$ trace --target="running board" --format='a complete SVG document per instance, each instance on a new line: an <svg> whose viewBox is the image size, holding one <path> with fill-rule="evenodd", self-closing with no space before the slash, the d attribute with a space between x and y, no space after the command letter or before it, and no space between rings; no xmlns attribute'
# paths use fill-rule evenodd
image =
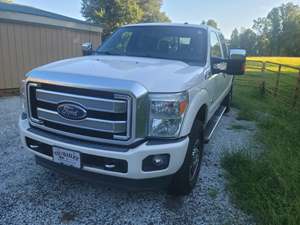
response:
<svg viewBox="0 0 300 225"><path fill-rule="evenodd" d="M206 126L204 133L204 139L205 143L208 143L213 135L213 134L226 110L226 107L222 106L216 111L216 112L212 118L211 119Z"/></svg>

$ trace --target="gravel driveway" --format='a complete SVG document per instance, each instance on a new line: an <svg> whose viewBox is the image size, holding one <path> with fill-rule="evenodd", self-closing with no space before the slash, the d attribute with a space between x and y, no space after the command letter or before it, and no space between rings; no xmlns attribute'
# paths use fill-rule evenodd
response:
<svg viewBox="0 0 300 225"><path fill-rule="evenodd" d="M39 224L151 224L210 224L214 225L249 224L250 219L242 213L231 203L228 192L226 191L224 173L220 165L220 158L224 152L247 145L254 132L255 126L249 122L235 120L236 113L231 113L223 118L212 140L205 148L205 153L198 184L193 193L189 197L174 198L167 195L163 192L131 192L82 182L47 170L36 165L32 154L24 150L20 144L17 123L20 105L18 96L17 97L0 98L0 209L0 224Z"/></svg>

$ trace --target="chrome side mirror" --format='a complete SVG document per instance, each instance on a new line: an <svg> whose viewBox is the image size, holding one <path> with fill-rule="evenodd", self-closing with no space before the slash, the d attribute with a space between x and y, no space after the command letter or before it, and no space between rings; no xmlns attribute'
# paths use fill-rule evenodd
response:
<svg viewBox="0 0 300 225"><path fill-rule="evenodd" d="M88 42L87 43L83 43L81 46L81 48L83 56L85 56L92 55L93 51L92 43Z"/></svg>

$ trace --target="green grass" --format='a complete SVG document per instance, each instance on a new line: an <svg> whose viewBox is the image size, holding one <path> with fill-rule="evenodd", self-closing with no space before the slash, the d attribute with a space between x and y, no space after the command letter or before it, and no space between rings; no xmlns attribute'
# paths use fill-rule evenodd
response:
<svg viewBox="0 0 300 225"><path fill-rule="evenodd" d="M283 225L296 225L300 224L300 112L299 108L292 110L289 104L281 104L278 98L268 95L262 96L258 88L253 86L244 86L242 79L257 79L252 76L260 76L268 82L273 83L272 78L267 73L262 75L251 73L244 77L236 80L234 91L234 100L233 105L239 109L239 118L243 119L256 121L258 128L255 141L259 142L263 149L262 153L258 156L254 153L255 149L249 149L225 155L222 161L223 166L227 172L229 183L229 190L231 191L235 201L242 209L251 214L257 219L258 224ZM287 77L285 91L289 92L293 82Z"/></svg>
<svg viewBox="0 0 300 225"><path fill-rule="evenodd" d="M295 74L291 73L282 74L278 78L277 74L270 72L264 72L264 73L256 71L248 71L246 76L236 77L236 80L239 86L247 87L252 86L254 90L249 90L249 88L245 89L252 94L256 94L255 98L260 98L258 88L261 87L263 82L265 83L266 91L273 93L273 99L277 98L277 102L281 102L288 105L292 106L294 101L295 91L297 84L299 76ZM275 97L274 93L277 92L277 96ZM299 97L298 102L300 102L300 92ZM277 78L279 82L277 87Z"/></svg>

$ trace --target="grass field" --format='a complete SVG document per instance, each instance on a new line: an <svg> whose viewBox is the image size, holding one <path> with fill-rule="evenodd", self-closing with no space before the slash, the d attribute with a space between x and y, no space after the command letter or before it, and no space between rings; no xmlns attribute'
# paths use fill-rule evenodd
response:
<svg viewBox="0 0 300 225"><path fill-rule="evenodd" d="M300 57L249 57L246 59L250 60L263 61L268 61L277 63L290 65L293 66L300 67Z"/></svg>
<svg viewBox="0 0 300 225"><path fill-rule="evenodd" d="M260 63L255 62L251 62L251 60L263 62L270 62L282 64L300 68L300 57L247 57L248 62L246 63L250 66L252 66L257 69L258 69L262 67L262 64ZM286 67L283 66L281 70L283 74L299 74L299 70L294 69ZM276 72L278 71L278 65L267 63L265 68L273 71ZM251 68L247 70L250 71L254 71L253 68Z"/></svg>
<svg viewBox="0 0 300 225"><path fill-rule="evenodd" d="M292 110L289 104L281 104L279 100L271 95L261 95L258 87L254 85L246 85L252 82L259 82L259 80L265 80L269 86L274 85L274 73L250 72L246 76L238 78L235 82L233 103L235 107L239 109L239 119L250 120L256 121L258 129L255 140L253 140L253 146L259 145L263 149L251 148L224 156L222 164L227 172L229 180L229 188L236 202L242 209L251 214L256 218L258 224L279 225L300 225L300 114L300 110L294 109ZM293 86L294 80L288 76L284 76L283 81L287 84L281 87L283 92L291 93Z"/></svg>

